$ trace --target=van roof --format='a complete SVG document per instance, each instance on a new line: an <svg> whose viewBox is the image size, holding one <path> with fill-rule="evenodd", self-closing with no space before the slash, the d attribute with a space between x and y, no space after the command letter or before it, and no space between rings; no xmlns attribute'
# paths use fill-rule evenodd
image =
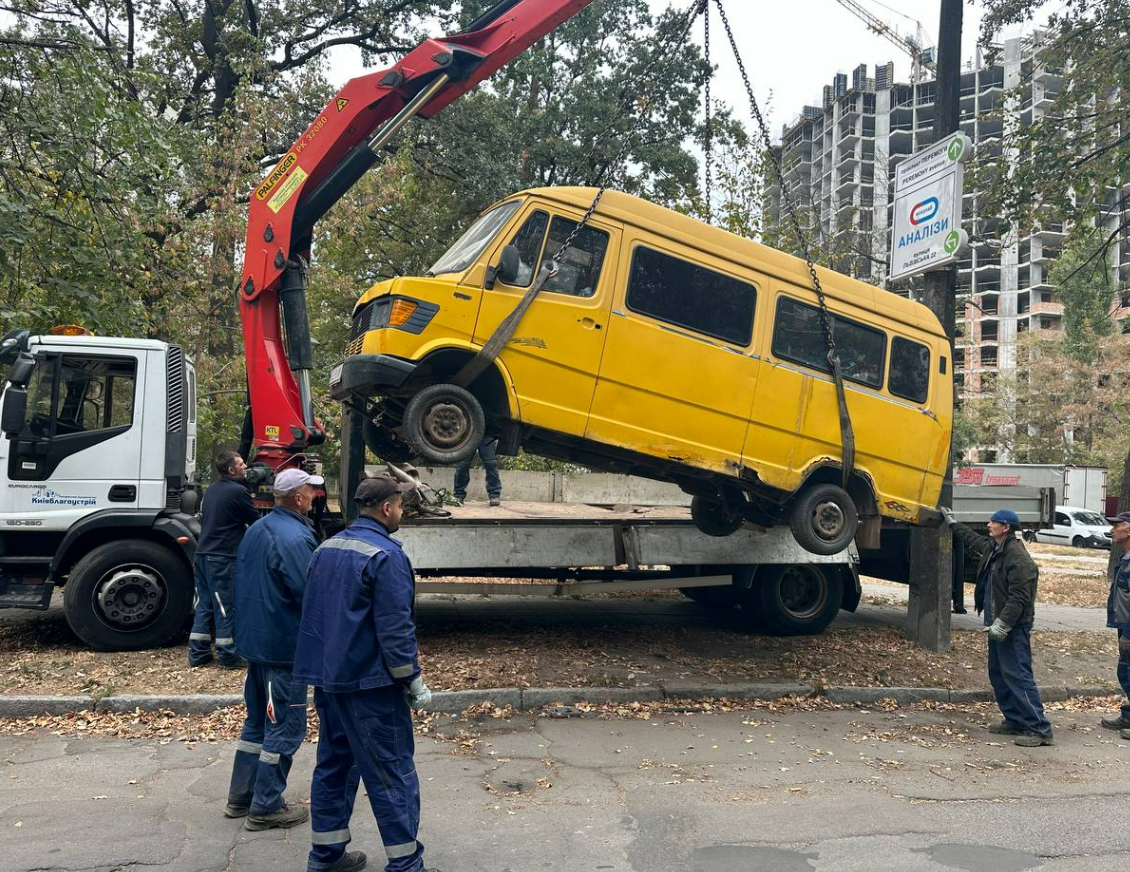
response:
<svg viewBox="0 0 1130 872"><path fill-rule="evenodd" d="M811 281L806 262L802 259L734 234L638 197L615 190L607 190L601 200L597 213L695 247L706 247L741 265L755 259L774 275L811 290ZM818 274L827 297L861 306L943 339L945 334L937 317L927 307L875 286L817 265ZM518 193L513 197L531 195L586 210L596 196L597 188L561 186L529 189Z"/></svg>

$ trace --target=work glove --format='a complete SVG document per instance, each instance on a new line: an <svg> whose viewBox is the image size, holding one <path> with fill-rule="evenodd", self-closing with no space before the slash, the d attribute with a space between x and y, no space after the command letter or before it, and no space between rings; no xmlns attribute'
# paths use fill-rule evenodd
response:
<svg viewBox="0 0 1130 872"><path fill-rule="evenodd" d="M420 675L412 680L406 691L406 697L412 709L417 709L426 708L430 703L432 699L432 692L425 683Z"/></svg>
<svg viewBox="0 0 1130 872"><path fill-rule="evenodd" d="M1119 653L1124 656L1130 656L1130 635L1121 635L1118 640L1119 648Z"/></svg>
<svg viewBox="0 0 1130 872"><path fill-rule="evenodd" d="M1005 640L1011 629L1009 625L1004 624L1002 620L998 618L994 620L993 624L986 629L990 639L1000 642Z"/></svg>
<svg viewBox="0 0 1130 872"><path fill-rule="evenodd" d="M950 529L958 523L955 518L951 509L947 507L942 507L941 511L944 522Z"/></svg>

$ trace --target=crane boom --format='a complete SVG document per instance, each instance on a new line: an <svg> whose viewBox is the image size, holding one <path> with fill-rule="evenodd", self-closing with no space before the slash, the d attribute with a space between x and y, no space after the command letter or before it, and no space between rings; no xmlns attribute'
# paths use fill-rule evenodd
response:
<svg viewBox="0 0 1130 872"><path fill-rule="evenodd" d="M314 416L310 383L313 356L306 306L306 276L314 225L377 160L386 141L415 116L432 117L592 2L588 0L501 0L459 33L426 40L389 68L350 80L332 99L251 194L240 299L250 405L251 439L258 460L275 469L302 460L302 452L325 441L325 430Z"/></svg>
<svg viewBox="0 0 1130 872"><path fill-rule="evenodd" d="M925 68L932 71L936 71L936 63L927 54L924 47L920 41L903 36L889 24L880 19L859 3L854 0L836 0L843 6L865 22L869 28L906 52L913 60L916 68Z"/></svg>

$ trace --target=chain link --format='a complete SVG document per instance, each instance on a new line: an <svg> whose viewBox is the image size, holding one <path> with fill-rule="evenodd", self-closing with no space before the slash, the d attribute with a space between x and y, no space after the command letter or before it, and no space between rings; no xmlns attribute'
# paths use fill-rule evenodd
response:
<svg viewBox="0 0 1130 872"><path fill-rule="evenodd" d="M768 129L761 112L742 58L739 52L722 0L714 0L734 55L764 147L772 166L788 216L807 266L820 305L821 321L828 352L829 363L838 367L838 359L830 314L807 239L785 179L779 155L772 145Z"/></svg>
<svg viewBox="0 0 1130 872"><path fill-rule="evenodd" d="M704 92L705 137L704 148L704 162L705 166L704 185L704 193L707 223L713 223L712 196L713 170L713 147L712 102L711 87L713 72L711 56L710 8L708 3L703 11L704 25L704 56L708 69Z"/></svg>

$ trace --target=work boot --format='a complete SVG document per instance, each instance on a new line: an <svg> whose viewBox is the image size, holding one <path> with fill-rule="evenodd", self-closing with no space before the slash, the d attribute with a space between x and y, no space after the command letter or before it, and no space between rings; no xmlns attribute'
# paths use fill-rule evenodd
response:
<svg viewBox="0 0 1130 872"><path fill-rule="evenodd" d="M1100 722L1102 727L1113 730L1119 730L1130 729L1130 721L1120 714L1116 717L1108 718L1102 718Z"/></svg>
<svg viewBox="0 0 1130 872"><path fill-rule="evenodd" d="M249 813L249 807L236 805L230 803L226 805L223 813L225 817L234 819L246 817Z"/></svg>
<svg viewBox="0 0 1130 872"><path fill-rule="evenodd" d="M1051 746L1055 744L1054 736L1050 733L1043 735L1033 732L1026 732L1014 739L1014 744L1023 747L1030 747Z"/></svg>
<svg viewBox="0 0 1130 872"><path fill-rule="evenodd" d="M264 830L272 828L290 828L301 824L307 821L309 817L309 810L304 806L297 806L291 807L284 803L282 807L275 811L267 814L249 814L245 825L246 829L254 831Z"/></svg>
<svg viewBox="0 0 1130 872"><path fill-rule="evenodd" d="M501 505L501 501L499 496L489 496L489 507L497 507ZM430 870L425 870L425 872L430 872Z"/></svg>
<svg viewBox="0 0 1130 872"><path fill-rule="evenodd" d="M988 729L990 733L1000 735L1010 735L1017 736L1025 734L1025 730L1020 726L1006 720L1003 720L998 723L991 725Z"/></svg>
<svg viewBox="0 0 1130 872"><path fill-rule="evenodd" d="M217 661L220 667L226 670L243 670L248 666L247 661L241 658L237 658L235 659L220 659Z"/></svg>
<svg viewBox="0 0 1130 872"><path fill-rule="evenodd" d="M1123 729L1119 731L1119 736L1123 739L1130 740L1130 729Z"/></svg>
<svg viewBox="0 0 1130 872"><path fill-rule="evenodd" d="M338 862L324 870L324 872L358 872L366 866L367 862L367 858L365 853L361 851L355 851L351 852L347 852L340 858Z"/></svg>

